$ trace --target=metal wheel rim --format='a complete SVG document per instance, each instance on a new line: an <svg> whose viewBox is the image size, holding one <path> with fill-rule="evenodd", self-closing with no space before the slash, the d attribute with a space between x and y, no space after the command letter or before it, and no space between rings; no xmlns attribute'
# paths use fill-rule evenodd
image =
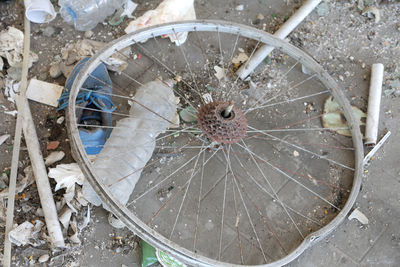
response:
<svg viewBox="0 0 400 267"><path fill-rule="evenodd" d="M331 232L341 223L355 202L361 183L363 148L360 128L351 111L351 107L337 84L321 66L305 53L289 44L265 32L238 24L221 21L185 21L187 22L174 23L156 26L144 29L122 37L110 43L89 60L74 82L69 100L68 115L68 128L71 139L71 147L74 155L90 183L104 203L108 205L114 214L120 218L133 232L154 246L165 251L191 265L208 266L242 266L224 263L199 255L177 245L150 228L133 214L128 208L119 206L118 202L110 192L106 185L94 176L88 160L85 156L84 148L79 138L75 112L75 98L87 75L93 71L94 67L119 47L125 47L134 42L149 38L153 34L157 35L168 32L172 33L172 28L177 32L191 31L195 25L198 31L206 31L217 26L221 32L235 33L241 28L244 37L261 40L280 49L306 66L311 66L322 83L331 90L331 93L335 98L342 108L350 129L355 150L355 168L353 184L349 197L344 207L333 220L319 230L308 235L298 247L285 257L277 261L259 266L279 266L289 263L301 254L305 249Z"/></svg>

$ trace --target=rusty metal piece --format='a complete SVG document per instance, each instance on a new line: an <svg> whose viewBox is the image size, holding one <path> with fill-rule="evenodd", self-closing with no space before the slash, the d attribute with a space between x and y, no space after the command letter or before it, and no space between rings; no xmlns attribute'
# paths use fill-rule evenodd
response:
<svg viewBox="0 0 400 267"><path fill-rule="evenodd" d="M229 102L215 101L217 102L211 102L207 104L202 106L198 111L198 120L199 126L202 131L210 140L215 141L219 143L226 144L231 144L236 142L242 139L246 135L247 127L247 121L242 111L235 106L234 105L233 101Z"/></svg>

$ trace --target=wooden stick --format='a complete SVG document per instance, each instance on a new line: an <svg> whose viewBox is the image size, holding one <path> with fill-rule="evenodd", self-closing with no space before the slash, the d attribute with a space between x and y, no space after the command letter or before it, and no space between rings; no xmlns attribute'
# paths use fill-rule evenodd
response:
<svg viewBox="0 0 400 267"><path fill-rule="evenodd" d="M7 210L6 217L6 228L5 233L3 266L8 267L11 265L11 243L8 237L9 232L12 230L13 226L14 209L15 199L16 182L18 170L19 157L22 129L23 117L24 113L23 106L22 109L18 109L18 113L17 118L14 138L13 151L12 157L10 178ZM26 94L28 71L28 67L30 48L30 23L25 16L24 23L24 37L23 52L22 73L21 80L19 88L20 98L22 99L26 99Z"/></svg>

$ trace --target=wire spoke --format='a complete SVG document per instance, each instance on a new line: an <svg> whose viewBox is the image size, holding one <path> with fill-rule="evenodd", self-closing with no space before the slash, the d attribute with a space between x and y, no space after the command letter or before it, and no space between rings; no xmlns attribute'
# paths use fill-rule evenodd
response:
<svg viewBox="0 0 400 267"><path fill-rule="evenodd" d="M219 244L218 260L222 259L221 258L222 242L224 223L224 218L225 210L227 185L228 168L229 162L228 163L229 157L230 145L228 148L226 166L226 171L224 187L223 202L222 206L221 225L220 235Z"/></svg>
<svg viewBox="0 0 400 267"><path fill-rule="evenodd" d="M261 244L260 238L259 237L257 233L252 219L251 218L250 214L246 205L243 197L240 190L238 185L235 179L233 177L232 179L239 193L240 198L243 206L245 210L253 232L256 238L258 245L260 249L265 262L268 262L266 253L265 252ZM227 156L223 150L222 151L223 153L227 161L229 161L228 160ZM230 171L232 172L232 168L229 163L228 163ZM271 258L273 261L273 258L269 256L267 257Z"/></svg>
<svg viewBox="0 0 400 267"><path fill-rule="evenodd" d="M188 180L189 184L186 187L186 189L180 205L178 212L176 216L175 221L170 234L169 237L169 239L171 239L173 234L178 220L184 203L187 195L187 193L190 187L191 183L192 180L195 175L195 171L201 154L204 153L204 147L205 143L203 143L201 152L198 155L194 164L194 165L190 179Z"/></svg>
<svg viewBox="0 0 400 267"><path fill-rule="evenodd" d="M340 208L339 208L335 205L329 201L324 198L319 194L314 191L298 181L294 178L275 166L261 157L256 154L250 150L248 148L244 143L245 147L238 144L240 146L244 149L247 150L252 157L255 156L262 161L267 164L272 168L291 180L305 189L323 201L327 203L331 206L339 211L340 211Z"/></svg>
<svg viewBox="0 0 400 267"><path fill-rule="evenodd" d="M286 141L282 139L275 136L269 134L265 132L260 131L253 127L249 126L249 128L254 130L262 134L279 141L288 145L296 148L303 151L315 156L319 158L320 159L326 160L337 165L350 170L354 172L354 168L352 168L334 160L330 159L326 157L313 152L309 150L299 146Z"/></svg>
<svg viewBox="0 0 400 267"><path fill-rule="evenodd" d="M234 155L235 157L241 167L251 179L257 186L260 190L264 192L272 198L273 200L278 201L276 197L261 185L256 181L256 180L248 171L244 166L235 153ZM318 226L322 226L319 222L295 210L285 203L281 201L282 204L289 210L306 219L318 225ZM232 152L234 152L234 150L232 147Z"/></svg>
<svg viewBox="0 0 400 267"><path fill-rule="evenodd" d="M253 152L251 151L250 150L244 142L242 139L242 141L244 147L237 143L237 145L238 145L245 149L249 154L252 160L257 167L257 168L260 172L267 183L272 192L277 200L280 204L291 221L299 233L302 238L304 239L304 236L300 230L292 217L283 204L278 195L272 186L272 185L269 180L266 176L257 162L254 158L253 156Z"/></svg>
<svg viewBox="0 0 400 267"><path fill-rule="evenodd" d="M151 57L163 67L169 72L175 76L175 77L179 75L178 74L172 70L160 60L157 58L145 48L141 45L135 41L138 46L147 53L147 55ZM200 93L195 89L186 81L182 79L182 82L186 85L193 91L200 96L201 100L202 98L202 97Z"/></svg>

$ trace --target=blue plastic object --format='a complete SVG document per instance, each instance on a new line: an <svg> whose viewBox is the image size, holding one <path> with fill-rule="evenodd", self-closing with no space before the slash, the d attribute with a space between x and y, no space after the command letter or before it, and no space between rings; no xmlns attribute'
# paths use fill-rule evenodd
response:
<svg viewBox="0 0 400 267"><path fill-rule="evenodd" d="M106 67L104 63L101 63L89 76L83 84L81 89L76 99L76 104L88 108L86 109L82 109L78 117L78 124L84 124L88 126L79 126L79 132L82 143L84 146L87 154L92 155L98 154L101 150L107 139L111 133L112 128L107 128L95 127L98 126L112 126L112 117L111 113L116 109L111 99L112 89L112 83ZM58 110L66 108L68 105L69 93L74 82L79 72L89 59L90 58L84 58L76 65L67 80L65 86L64 91L59 100L59 106Z"/></svg>

